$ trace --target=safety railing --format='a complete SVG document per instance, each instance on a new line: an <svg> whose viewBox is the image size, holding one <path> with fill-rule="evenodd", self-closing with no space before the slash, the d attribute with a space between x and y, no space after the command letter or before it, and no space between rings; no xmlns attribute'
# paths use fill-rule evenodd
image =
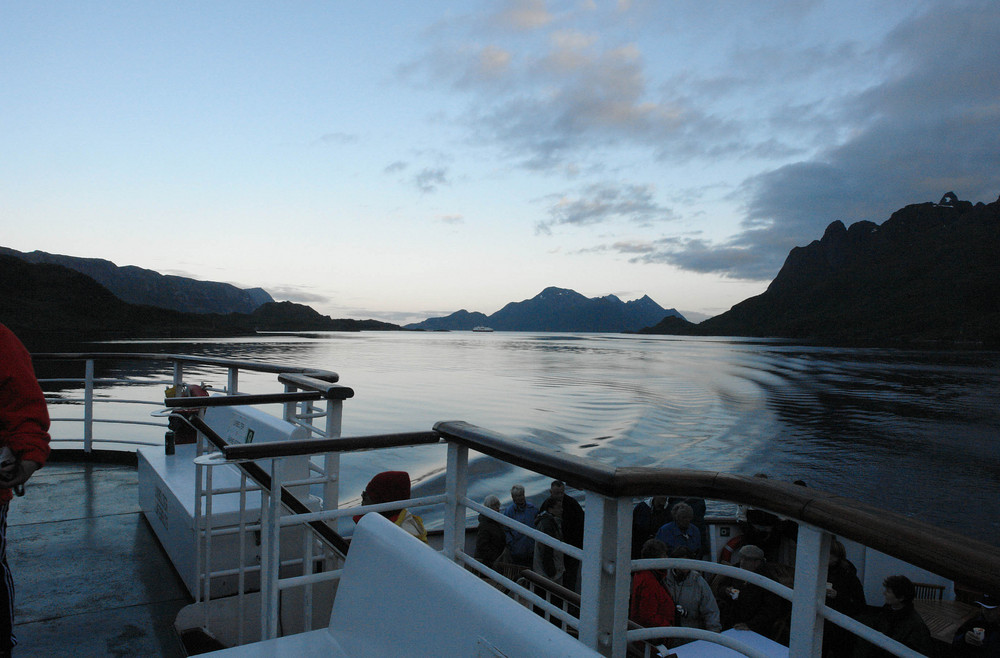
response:
<svg viewBox="0 0 1000 658"><path fill-rule="evenodd" d="M54 448L79 448L84 454L103 448L119 451L133 450L139 447L162 444L169 421L162 415L128 410L152 407L162 408L164 387L177 386L194 377L200 382L217 381L204 386L208 391L239 395L241 374L275 374L287 390L305 389L320 390L338 380L338 375L330 371L220 358L172 354L142 353L88 352L84 353L34 353L32 359L40 373L51 368L61 370L69 368L79 373L72 376L41 376L39 381L46 393L52 424L52 444ZM312 435L329 437L340 424L340 417L327 417L325 427L316 424L325 414L310 407L299 412L291 406L286 409L286 419L307 427ZM139 376L102 376L97 374L106 369L146 372ZM113 397L103 391L137 391L136 395ZM116 436L104 427L126 427L126 436ZM80 409L76 415L69 415L70 409Z"/></svg>
<svg viewBox="0 0 1000 658"><path fill-rule="evenodd" d="M912 650L825 605L827 559L834 536L860 543L947 578L973 583L982 588L1000 588L1000 564L995 558L995 547L940 531L932 526L815 490L759 479L726 474L668 469L635 468L619 469L485 430L462 422L441 422L434 426L434 433L226 446L212 463L245 463L262 460L271 465L261 549L269 555L263 570L261 618L264 639L274 638L281 590L333 578L339 574L308 574L284 580L273 566L280 563L280 528L308 523L326 523L350 514L442 504L444 511L443 554L483 576L555 620L589 646L607 656L625 656L629 643L663 637L712 640L754 657L761 653L728 637L693 628L652 628L628 630L628 613L631 573L636 570L677 566L735 577L766 589L791 602L789 656L820 656L825 619L898 656L918 656ZM679 559L631 560L631 519L634 499L654 495L695 496L751 506L795 521L799 527L793 590L762 576L727 565ZM440 440L447 442L445 494L383 504L297 513L281 510L282 460L292 455L337 453ZM585 525L583 549L571 546L481 505L467 496L470 450L564 482L585 492ZM490 569L465 552L467 515L472 510L581 561L579 614Z"/></svg>

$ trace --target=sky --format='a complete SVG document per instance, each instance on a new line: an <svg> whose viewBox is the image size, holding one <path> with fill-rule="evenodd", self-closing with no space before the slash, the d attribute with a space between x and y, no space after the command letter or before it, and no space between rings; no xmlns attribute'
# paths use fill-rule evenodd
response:
<svg viewBox="0 0 1000 658"><path fill-rule="evenodd" d="M883 221L904 205L938 200L948 190L972 202L997 200L1000 187L1000 11L995 0L686 1L294 2L235 1L105 2L0 0L0 246L114 261L179 275L265 289L277 299L308 304L326 315L406 323L465 309L488 314L556 285L593 297L614 294L627 301L645 295L697 322L765 290L791 249L820 238L829 222Z"/></svg>

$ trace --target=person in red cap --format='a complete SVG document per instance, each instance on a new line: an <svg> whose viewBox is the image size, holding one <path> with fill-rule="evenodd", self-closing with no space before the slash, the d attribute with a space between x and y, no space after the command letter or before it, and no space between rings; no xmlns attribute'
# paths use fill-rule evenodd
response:
<svg viewBox="0 0 1000 658"><path fill-rule="evenodd" d="M23 485L45 462L50 452L48 428L50 423L44 396L35 376L29 353L15 335L0 323L0 449L4 453L0 460L0 657L9 656L12 648L17 642L13 632L13 583L6 557L6 532L8 507L12 496L11 489Z"/></svg>
<svg viewBox="0 0 1000 658"><path fill-rule="evenodd" d="M408 473L404 471L386 471L377 474L370 480L362 494L362 505L371 505L410 499L410 479ZM404 508L399 510L383 511L381 514L412 535L427 543L427 534L420 517L411 513ZM355 523L359 521L362 515L354 516Z"/></svg>

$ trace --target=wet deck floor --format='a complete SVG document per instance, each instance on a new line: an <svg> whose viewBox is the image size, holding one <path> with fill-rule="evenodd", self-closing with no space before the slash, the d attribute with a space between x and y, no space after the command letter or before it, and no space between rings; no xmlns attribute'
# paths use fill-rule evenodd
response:
<svg viewBox="0 0 1000 658"><path fill-rule="evenodd" d="M12 501L8 519L8 558L16 584L15 631L19 643L13 654L18 657L85 656L185 656L184 650L172 624L179 610L192 601L139 509L136 468L128 465L51 462L28 482L25 496Z"/></svg>

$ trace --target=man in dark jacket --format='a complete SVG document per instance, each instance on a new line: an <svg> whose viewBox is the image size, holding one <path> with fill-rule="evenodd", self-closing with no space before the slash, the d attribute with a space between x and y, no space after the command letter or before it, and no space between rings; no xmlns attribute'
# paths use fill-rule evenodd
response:
<svg viewBox="0 0 1000 658"><path fill-rule="evenodd" d="M476 542L475 559L492 568L506 547L505 527L498 522L480 513ZM500 502L498 497L491 494L484 501L484 506L500 513Z"/></svg>
<svg viewBox="0 0 1000 658"><path fill-rule="evenodd" d="M781 632L781 622L787 619L790 613L790 605L778 595L750 582L732 579L721 587L719 595L719 604L723 629L750 630L772 639L779 639ZM739 550L739 568L776 580L770 573L762 549L753 545L745 545Z"/></svg>
<svg viewBox="0 0 1000 658"><path fill-rule="evenodd" d="M960 626L955 635L952 644L955 656L981 658L1000 658L1000 596L994 593L986 593L976 602L981 609L978 615Z"/></svg>
<svg viewBox="0 0 1000 658"><path fill-rule="evenodd" d="M885 579L883 583L885 603L869 625L876 630L887 636L924 655L933 655L933 640L925 623L914 607L915 589L913 583L906 576L896 575ZM858 641L856 657L863 658L887 657L892 654L866 642Z"/></svg>
<svg viewBox="0 0 1000 658"><path fill-rule="evenodd" d="M573 497L565 495L565 484L559 480L554 480L550 486L550 496L562 501L562 526L563 540L567 543L582 549L584 532L584 512L580 504ZM564 559L565 572L563 576L563 583L568 589L576 590L579 570L579 560L565 554Z"/></svg>

